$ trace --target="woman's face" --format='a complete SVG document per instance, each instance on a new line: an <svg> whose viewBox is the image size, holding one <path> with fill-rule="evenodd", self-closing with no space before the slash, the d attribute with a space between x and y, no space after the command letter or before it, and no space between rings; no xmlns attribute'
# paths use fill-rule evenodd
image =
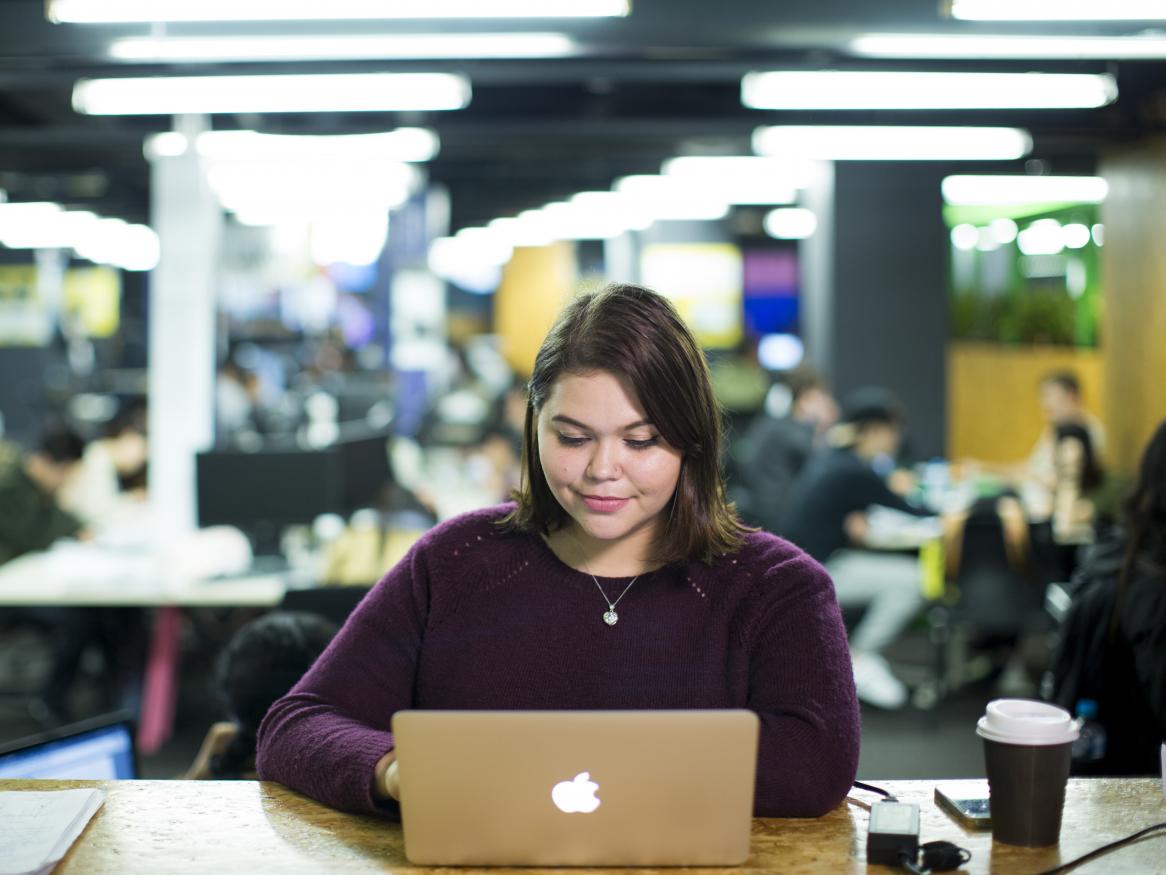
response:
<svg viewBox="0 0 1166 875"><path fill-rule="evenodd" d="M598 371L584 374L564 374L553 384L537 420L537 436L542 468L551 491L585 537L605 541L642 538L649 543L678 483L683 453L665 442L644 412L638 399L621 380L609 372Z"/></svg>

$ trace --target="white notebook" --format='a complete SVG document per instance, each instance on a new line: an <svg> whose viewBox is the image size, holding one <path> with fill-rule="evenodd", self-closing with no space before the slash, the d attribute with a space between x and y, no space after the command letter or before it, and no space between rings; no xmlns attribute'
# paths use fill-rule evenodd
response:
<svg viewBox="0 0 1166 875"><path fill-rule="evenodd" d="M0 862L0 875L47 875L63 857L104 801L105 795L100 789L73 789L52 791L12 791L0 792Z"/></svg>

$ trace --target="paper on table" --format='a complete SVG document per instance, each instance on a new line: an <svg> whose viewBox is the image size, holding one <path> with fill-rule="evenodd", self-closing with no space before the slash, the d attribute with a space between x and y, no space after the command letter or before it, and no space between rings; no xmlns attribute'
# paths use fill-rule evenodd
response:
<svg viewBox="0 0 1166 875"><path fill-rule="evenodd" d="M65 854L103 802L106 795L100 789L74 789L54 791L0 791L0 821L3 825L0 835L0 875L30 875L34 873L48 873Z"/></svg>

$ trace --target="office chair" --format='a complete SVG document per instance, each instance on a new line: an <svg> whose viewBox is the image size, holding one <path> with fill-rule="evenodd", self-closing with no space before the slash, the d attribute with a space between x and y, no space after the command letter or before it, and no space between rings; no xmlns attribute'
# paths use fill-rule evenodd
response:
<svg viewBox="0 0 1166 875"><path fill-rule="evenodd" d="M330 586L301 589L289 589L285 594L279 606L279 610L308 612L318 614L334 622L338 625L343 625L351 613L370 588L365 586L346 585L344 586Z"/></svg>
<svg viewBox="0 0 1166 875"><path fill-rule="evenodd" d="M969 513L958 536L958 562L948 568L948 584L946 597L931 607L927 616L933 655L933 676L922 697L925 705L932 705L985 671L976 671L973 661L976 656L987 656L988 670L998 667L991 664L992 654L1013 653L1026 636L1047 630L1048 618L1044 611L1044 583L1037 571L1027 540L1009 545L1002 519L994 499L977 503Z"/></svg>

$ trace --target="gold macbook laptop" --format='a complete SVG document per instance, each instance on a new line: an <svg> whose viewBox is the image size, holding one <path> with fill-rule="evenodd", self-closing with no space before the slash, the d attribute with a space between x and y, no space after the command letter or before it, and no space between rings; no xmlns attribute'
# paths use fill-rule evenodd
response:
<svg viewBox="0 0 1166 875"><path fill-rule="evenodd" d="M672 711L402 711L393 716L406 855L416 865L608 866L723 866L743 863L749 856L759 719L748 710L678 710Z"/></svg>

